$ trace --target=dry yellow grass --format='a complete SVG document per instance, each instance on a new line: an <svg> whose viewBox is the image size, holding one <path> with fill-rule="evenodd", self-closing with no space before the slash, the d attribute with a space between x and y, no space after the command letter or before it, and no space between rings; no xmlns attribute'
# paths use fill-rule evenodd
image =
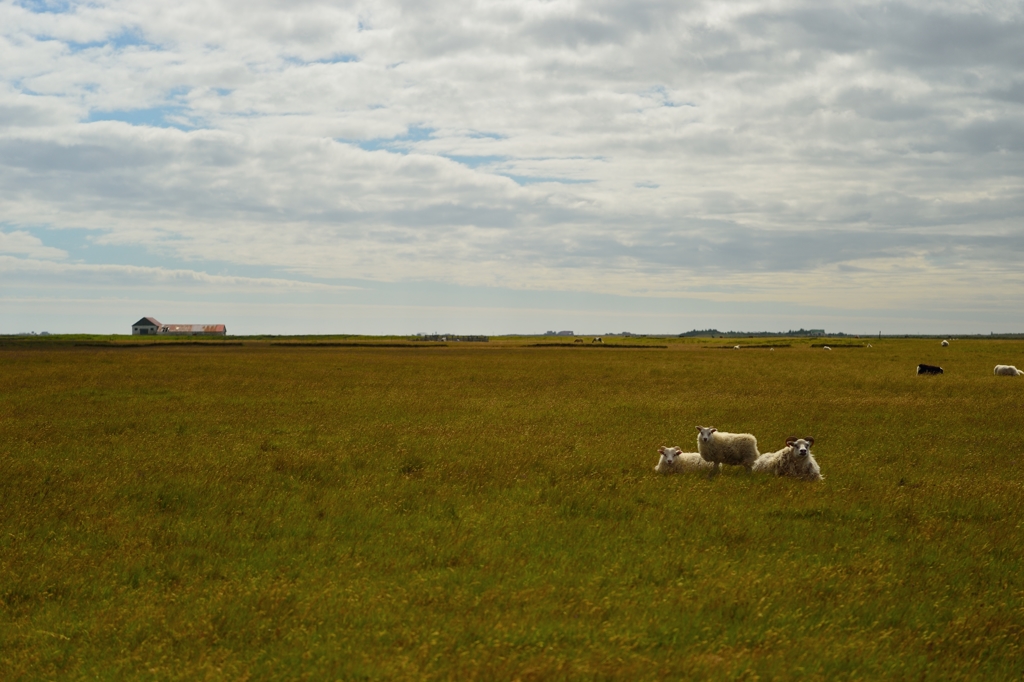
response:
<svg viewBox="0 0 1024 682"><path fill-rule="evenodd" d="M996 363L1022 364L1020 342L883 340L873 347L820 351L801 341L777 350L711 350L708 342L662 342L668 350L529 348L517 341L427 348L194 346L113 349L62 346L58 341L0 350L0 674L4 679L99 677L219 678L602 679L710 678L715 679L1020 679L1024 657L1024 581L1021 563L1024 434L1020 426L1024 380L991 376ZM769 479L730 469L717 479L653 474L659 444L694 448L697 423L756 434L763 451L779 448L788 435L812 435L825 483ZM917 362L943 365L943 377L916 377Z"/></svg>

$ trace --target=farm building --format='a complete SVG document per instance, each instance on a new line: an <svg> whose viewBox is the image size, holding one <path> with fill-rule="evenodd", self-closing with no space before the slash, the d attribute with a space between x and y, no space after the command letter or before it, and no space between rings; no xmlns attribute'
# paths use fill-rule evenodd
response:
<svg viewBox="0 0 1024 682"><path fill-rule="evenodd" d="M151 317L144 317L132 325L132 335L146 335L157 334L161 324L159 321Z"/></svg>
<svg viewBox="0 0 1024 682"><path fill-rule="evenodd" d="M208 336L212 335L221 336L226 336L226 326L222 324L163 324L151 317L145 317L132 325L132 335L141 335L155 334L164 335L197 335Z"/></svg>

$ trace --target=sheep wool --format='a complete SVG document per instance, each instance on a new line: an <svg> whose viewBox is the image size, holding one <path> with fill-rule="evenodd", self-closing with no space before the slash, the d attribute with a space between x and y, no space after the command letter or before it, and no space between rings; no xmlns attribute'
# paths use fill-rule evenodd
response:
<svg viewBox="0 0 1024 682"><path fill-rule="evenodd" d="M714 469L714 464L703 460L699 453L683 453L679 447L663 447L658 448L660 455L658 463L654 468L659 474L671 474L689 471L710 471Z"/></svg>
<svg viewBox="0 0 1024 682"><path fill-rule="evenodd" d="M789 438L786 442L786 447L778 451L762 454L752 466L754 472L766 473L812 481L823 481L819 466L809 449L815 440L809 437L805 439Z"/></svg>
<svg viewBox="0 0 1024 682"><path fill-rule="evenodd" d="M1018 370L1015 366L1009 365L996 365L994 369L994 375L1001 376L1017 376L1024 375L1024 371Z"/></svg>
<svg viewBox="0 0 1024 682"><path fill-rule="evenodd" d="M718 474L721 464L745 466L749 471L759 455L757 448L756 438L750 434L740 434L724 432L720 432L714 427L705 427L697 426L698 433L698 452L705 461L714 463L714 469L710 475Z"/></svg>

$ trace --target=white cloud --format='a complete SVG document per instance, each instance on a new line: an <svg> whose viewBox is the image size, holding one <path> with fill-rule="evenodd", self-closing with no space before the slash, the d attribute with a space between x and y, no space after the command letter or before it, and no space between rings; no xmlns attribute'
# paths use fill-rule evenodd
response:
<svg viewBox="0 0 1024 682"><path fill-rule="evenodd" d="M13 254L34 259L64 259L68 255L66 251L44 245L40 239L24 231L13 231L11 232L0 232L0 254Z"/></svg>
<svg viewBox="0 0 1024 682"><path fill-rule="evenodd" d="M358 290L357 287L279 278L260 278L209 274L203 271L129 265L69 263L38 259L50 256L49 252L64 255L62 251L43 247L30 251L5 248L8 243L0 232L0 253L29 253L27 258L0 255L0 280L8 289L30 285L45 288L120 288L137 290L156 289L167 291L186 289L215 293L235 292L242 293L326 293Z"/></svg>
<svg viewBox="0 0 1024 682"><path fill-rule="evenodd" d="M829 305L851 311L883 301L889 309L995 300L1021 291L1014 266L1024 254L1024 54L1019 49L1024 13L1019 3L621 2L293 2L71 3L67 12L36 12L5 0L0 1L0 216L14 233L26 226L91 229L97 245L134 246L175 259L273 268L305 277L447 282L456 284Z"/></svg>

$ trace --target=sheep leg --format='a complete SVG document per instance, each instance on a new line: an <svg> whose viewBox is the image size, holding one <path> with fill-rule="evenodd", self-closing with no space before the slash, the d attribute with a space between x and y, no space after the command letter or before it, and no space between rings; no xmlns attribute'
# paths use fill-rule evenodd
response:
<svg viewBox="0 0 1024 682"><path fill-rule="evenodd" d="M720 465L719 461L714 463L714 468L709 472L708 477L709 480L714 479L716 475L720 472Z"/></svg>

